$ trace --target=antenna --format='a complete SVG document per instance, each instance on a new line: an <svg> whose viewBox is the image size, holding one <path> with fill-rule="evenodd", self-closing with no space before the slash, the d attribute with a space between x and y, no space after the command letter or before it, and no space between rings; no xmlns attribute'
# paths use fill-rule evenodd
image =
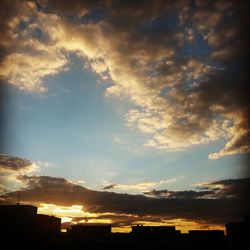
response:
<svg viewBox="0 0 250 250"><path fill-rule="evenodd" d="M17 200L17 205L20 205L20 191L18 191Z"/></svg>

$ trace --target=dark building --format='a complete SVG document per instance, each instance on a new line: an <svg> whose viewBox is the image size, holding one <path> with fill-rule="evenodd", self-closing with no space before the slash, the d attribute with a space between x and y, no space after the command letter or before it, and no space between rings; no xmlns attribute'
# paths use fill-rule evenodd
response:
<svg viewBox="0 0 250 250"><path fill-rule="evenodd" d="M62 234L60 230L61 226L61 219L52 216L37 214L37 207L26 205L21 205L0 205L1 237L1 241L5 249L13 249L18 247L28 249L94 249L113 249L117 250L122 249L136 250L141 249L145 250L160 249L199 249L248 249L249 245L250 233L249 221L228 223L226 226L227 234L226 238L222 230L190 230L189 233L183 234L173 226L146 226L140 225L132 226L132 233L112 233L110 224L83 224L73 225L68 229L66 233Z"/></svg>
<svg viewBox="0 0 250 250"><path fill-rule="evenodd" d="M176 226L151 226L135 225L137 226L132 226L132 234L137 235L151 235L168 236L176 236L180 234L180 231L176 230L175 227Z"/></svg>
<svg viewBox="0 0 250 250"><path fill-rule="evenodd" d="M34 242L40 242L41 244L46 241L53 242L60 237L61 225L61 219L56 217L52 216L37 214L37 207L32 206L28 205L0 205L0 216L2 236L3 242L6 241L10 247L10 248L16 246L17 244L22 246L24 245L34 244Z"/></svg>
<svg viewBox="0 0 250 250"><path fill-rule="evenodd" d="M223 231L221 230L190 230L188 236L188 244L194 248L195 249L225 249L226 243L226 239Z"/></svg>
<svg viewBox="0 0 250 250"><path fill-rule="evenodd" d="M250 247L250 224L249 219L245 219L245 221L241 222L231 222L226 224L226 229L229 246L230 249L249 249Z"/></svg>
<svg viewBox="0 0 250 250"><path fill-rule="evenodd" d="M21 216L36 215L37 213L37 207L29 205L22 205L16 204L18 205L0 205L0 215L2 219L2 217L17 216Z"/></svg>
<svg viewBox="0 0 250 250"><path fill-rule="evenodd" d="M224 237L224 232L221 230L189 230L189 235L193 237L210 238L219 238Z"/></svg>
<svg viewBox="0 0 250 250"><path fill-rule="evenodd" d="M66 231L70 234L78 235L83 237L90 236L106 236L111 234L111 225L99 224L79 224L71 226L71 228Z"/></svg>
<svg viewBox="0 0 250 250"><path fill-rule="evenodd" d="M79 224L71 226L71 228L67 230L66 237L66 243L69 245L65 248L67 249L76 249L80 248L85 249L109 249L110 244L111 240L111 225L99 224L91 224L87 223L89 224Z"/></svg>
<svg viewBox="0 0 250 250"><path fill-rule="evenodd" d="M155 249L169 248L176 249L178 244L178 238L180 235L180 231L176 230L174 226L151 226L135 225L137 226L132 226L132 233L131 231L132 240L136 243L138 248L143 249L152 249L157 248Z"/></svg>
<svg viewBox="0 0 250 250"><path fill-rule="evenodd" d="M52 235L56 235L60 234L61 230L61 219L53 216L50 216L42 214L37 214L35 218L35 223L37 228L39 232L48 234Z"/></svg>

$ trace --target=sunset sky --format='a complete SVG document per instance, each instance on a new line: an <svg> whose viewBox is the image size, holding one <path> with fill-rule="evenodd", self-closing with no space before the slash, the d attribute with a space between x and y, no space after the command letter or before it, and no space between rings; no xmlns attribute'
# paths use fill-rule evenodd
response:
<svg viewBox="0 0 250 250"><path fill-rule="evenodd" d="M0 35L1 61L0 72L1 104L0 204L16 203L18 195L24 204L33 204L39 207L39 212L61 216L64 227L77 222L111 223L117 227L127 226L136 223L155 225L176 225L183 230L195 228L219 228L229 220L238 220L250 210L244 202L246 188L250 182L247 160L250 152L249 139L249 86L248 82L249 42L248 30L249 20L247 1L124 1L120 0L94 1L39 0L35 1L2 0L0 14Z"/></svg>

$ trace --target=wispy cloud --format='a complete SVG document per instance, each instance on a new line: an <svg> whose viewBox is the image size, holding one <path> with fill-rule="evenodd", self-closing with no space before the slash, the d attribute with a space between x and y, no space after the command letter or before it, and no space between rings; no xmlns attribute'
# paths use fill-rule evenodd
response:
<svg viewBox="0 0 250 250"><path fill-rule="evenodd" d="M16 172L20 174L27 174L32 172L38 169L40 167L36 164L31 162L31 161L18 157L14 157L6 155L0 154L0 170L2 173L7 172L12 172L10 173Z"/></svg>
<svg viewBox="0 0 250 250"><path fill-rule="evenodd" d="M148 192L144 192L145 195L147 195L155 197L169 198L182 199L188 199L205 198L210 198L214 193L214 192L209 190L203 191L186 190L182 191L178 191L160 190L152 190Z"/></svg>
<svg viewBox="0 0 250 250"><path fill-rule="evenodd" d="M3 191L6 190L10 191L11 190L15 190L23 186L23 182L18 179L18 176L21 175L30 174L39 171L40 167L40 165L36 163L30 161L19 157L14 157L0 154L0 179L1 187L0 187Z"/></svg>
<svg viewBox="0 0 250 250"><path fill-rule="evenodd" d="M126 190L132 190L145 191L155 187L161 186L165 185L169 183L175 182L176 180L175 178L171 178L173 179L162 180L155 182L150 181L146 182L142 182L133 184L113 184L115 183L105 185L103 188L105 190L111 189Z"/></svg>

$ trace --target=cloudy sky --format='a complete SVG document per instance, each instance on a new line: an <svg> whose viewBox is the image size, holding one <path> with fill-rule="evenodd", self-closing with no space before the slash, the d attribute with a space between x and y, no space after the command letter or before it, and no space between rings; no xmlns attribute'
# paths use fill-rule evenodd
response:
<svg viewBox="0 0 250 250"><path fill-rule="evenodd" d="M23 202L38 205L40 213L48 213L63 217L64 224L82 221L112 223L117 226L126 226L136 222L147 224L175 224L182 228L217 227L232 219L238 219L247 212L249 207L244 203L241 207L234 205L244 201L244 194L249 182L247 159L250 151L249 140L249 92L247 67L249 59L248 14L247 1L159 1L120 1L40 0L34 1L2 0L0 14L0 49L1 128L0 185L1 203L14 203L19 195Z"/></svg>

